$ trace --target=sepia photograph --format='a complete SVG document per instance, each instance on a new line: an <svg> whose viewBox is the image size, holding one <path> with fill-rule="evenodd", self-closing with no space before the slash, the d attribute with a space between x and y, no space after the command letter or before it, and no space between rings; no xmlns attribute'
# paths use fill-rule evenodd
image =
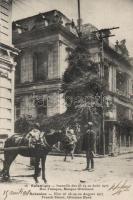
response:
<svg viewBox="0 0 133 200"><path fill-rule="evenodd" d="M112 200L133 200L133 0L0 0L0 200Z"/></svg>

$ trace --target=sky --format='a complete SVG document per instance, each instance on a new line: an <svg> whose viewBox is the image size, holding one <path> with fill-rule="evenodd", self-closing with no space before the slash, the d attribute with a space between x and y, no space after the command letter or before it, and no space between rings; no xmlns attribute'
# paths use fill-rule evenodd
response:
<svg viewBox="0 0 133 200"><path fill-rule="evenodd" d="M83 23L90 23L97 27L98 29L105 28L116 27L120 27L120 28L112 31L112 34L115 34L115 37L110 38L110 39L113 44L117 40L119 40L126 39L127 43L127 47L129 51L130 56L133 57L133 0L80 0L81 8L81 17L83 21ZM37 14L41 12L45 12L50 10L57 9L67 16L68 18L73 19L76 21L78 16L77 7L77 0L16 0L13 4L13 12L12 17L13 21L20 19Z"/></svg>

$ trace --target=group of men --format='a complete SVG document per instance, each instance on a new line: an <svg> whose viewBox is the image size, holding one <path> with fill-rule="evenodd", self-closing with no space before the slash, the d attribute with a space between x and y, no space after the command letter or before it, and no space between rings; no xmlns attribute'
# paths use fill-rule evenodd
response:
<svg viewBox="0 0 133 200"><path fill-rule="evenodd" d="M86 152L86 165L87 163L85 170L92 171L94 170L94 160L95 142L95 133L93 129L93 124L92 122L88 122L87 126L83 135L83 137L82 150ZM40 126L39 123L35 123L33 128L26 136L27 141L30 148L34 148L36 143L37 142L44 143L44 135L45 133L40 130ZM75 143L77 143L77 137L73 128L71 127L69 127L66 129L66 133L68 137L69 137L72 144Z"/></svg>

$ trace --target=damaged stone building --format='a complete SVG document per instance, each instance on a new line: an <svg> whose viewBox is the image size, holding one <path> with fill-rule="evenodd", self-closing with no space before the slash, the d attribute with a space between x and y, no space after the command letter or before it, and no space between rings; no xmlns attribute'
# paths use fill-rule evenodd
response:
<svg viewBox="0 0 133 200"><path fill-rule="evenodd" d="M71 31L69 25L66 25L71 22L61 13L58 11L54 10L49 12L41 14L18 21L13 24L13 42L17 48L18 48L22 51L17 59L18 64L16 70L16 118L23 115L31 115L33 118L40 114L46 115L50 116L64 111L65 107L62 96L60 93L61 80L63 73L67 67L67 63L65 59L67 55L66 48L68 46L72 46L72 41L75 36Z"/></svg>
<svg viewBox="0 0 133 200"><path fill-rule="evenodd" d="M69 47L73 48L76 35L75 31L71 26L71 21L60 12L56 10L54 10L39 14L34 16L19 20L13 23L13 42L16 47L22 51L17 58L16 76L15 109L16 119L21 116L26 115L30 117L35 118L40 115L43 116L51 116L57 113L63 113L65 110L65 104L62 93L60 94L62 76L67 66L66 58L68 53L66 50ZM133 150L133 127L132 123L133 117L133 105L132 101L133 79L133 67L125 44L125 40L118 42L118 40L114 46L110 44L109 40L106 37L101 43L98 38L93 33L98 30L91 24L82 25L82 31L90 37L90 50L91 56L94 62L99 63L99 69L101 65L101 52L104 62L103 69L103 74L108 86L108 95L106 98L107 104L112 104L111 109L104 113L104 117L105 153L109 154L129 151ZM101 134L100 130L97 134L96 145L96 152L99 153L101 142Z"/></svg>

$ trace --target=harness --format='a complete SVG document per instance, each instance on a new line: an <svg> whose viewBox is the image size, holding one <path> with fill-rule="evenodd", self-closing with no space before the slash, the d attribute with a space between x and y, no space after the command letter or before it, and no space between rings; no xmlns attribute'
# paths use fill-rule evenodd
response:
<svg viewBox="0 0 133 200"><path fill-rule="evenodd" d="M43 133L43 144L47 146L46 147L49 149L53 149L52 148L48 143L46 139L46 137Z"/></svg>
<svg viewBox="0 0 133 200"><path fill-rule="evenodd" d="M43 132L41 132L37 130L36 132L34 131L28 132L30 133L26 136L26 140L28 140L28 144L29 148L45 148L51 150L52 148L48 143L46 139L45 133Z"/></svg>

